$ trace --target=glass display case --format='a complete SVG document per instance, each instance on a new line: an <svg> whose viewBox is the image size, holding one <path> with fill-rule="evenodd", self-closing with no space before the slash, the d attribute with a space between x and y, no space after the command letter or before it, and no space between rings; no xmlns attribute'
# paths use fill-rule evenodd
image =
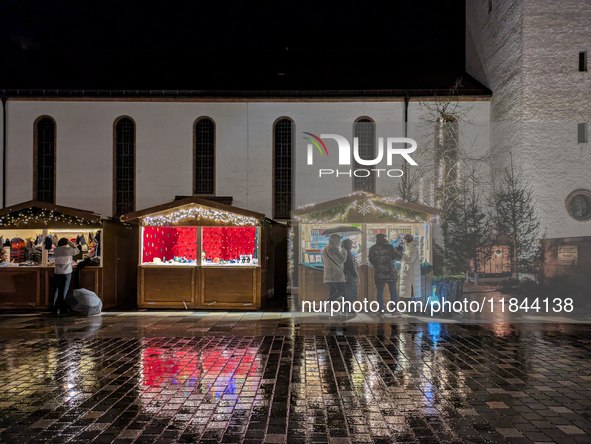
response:
<svg viewBox="0 0 591 444"><path fill-rule="evenodd" d="M368 224L366 226L366 254L369 255L369 250L376 242L376 238L377 234L382 234L386 235L386 239L396 248L400 245L404 246L403 239L405 235L409 234L419 241L420 262L430 262L424 258L430 258L430 246L428 238L429 232L429 224L425 223L412 223ZM372 265L368 261L366 265Z"/></svg>
<svg viewBox="0 0 591 444"><path fill-rule="evenodd" d="M197 235L198 231L198 227L142 227L142 252L141 256L143 265L155 264L178 265L197 265L198 259Z"/></svg>
<svg viewBox="0 0 591 444"><path fill-rule="evenodd" d="M340 240L349 239L352 241L352 253L358 265L362 264L362 224L304 224L300 232L300 250L301 254L300 263L317 268L322 268L323 260L322 258L323 250L328 243L329 236L324 235L326 230L338 228L357 228L359 232L342 232L338 234L343 238Z"/></svg>
<svg viewBox="0 0 591 444"><path fill-rule="evenodd" d="M260 227L142 227L142 265L150 265L233 266L259 266L258 258Z"/></svg>
<svg viewBox="0 0 591 444"><path fill-rule="evenodd" d="M202 232L201 265L206 266L259 266L259 247L260 227L203 227Z"/></svg>
<svg viewBox="0 0 591 444"><path fill-rule="evenodd" d="M323 250L327 244L329 236L324 235L324 231L342 228L358 228L360 232L340 232L341 240L349 239L352 243L352 253L358 265L371 265L367 259L370 249L376 242L376 235L381 234L386 235L386 239L395 247L402 244L404 235L412 234L414 238L419 240L420 262L426 262L425 258L430 257L429 230L429 224L423 223L411 224L407 223L371 224L330 224L302 224L300 232L300 264L316 268L322 268L322 258ZM362 254L362 246L365 242L365 255Z"/></svg>
<svg viewBox="0 0 591 444"><path fill-rule="evenodd" d="M0 229L0 236L5 254L0 266L18 267L54 267L53 250L61 238L65 238L75 244L79 252L74 258L75 263L89 259L93 259L88 266L101 266L101 230L91 230L93 231L69 229L62 230L58 229L41 229L7 230Z"/></svg>

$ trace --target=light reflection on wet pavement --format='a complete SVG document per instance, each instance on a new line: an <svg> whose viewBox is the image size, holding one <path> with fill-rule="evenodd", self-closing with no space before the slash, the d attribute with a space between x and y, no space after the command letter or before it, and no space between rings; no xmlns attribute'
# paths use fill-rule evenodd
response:
<svg viewBox="0 0 591 444"><path fill-rule="evenodd" d="M98 443L233 442L256 443L306 442L345 443L353 442L472 443L591 442L591 327L581 324L492 324L415 323L339 325L294 323L289 313L202 313L170 312L163 315L139 313L87 318L1 317L0 328L0 442L93 442Z"/></svg>

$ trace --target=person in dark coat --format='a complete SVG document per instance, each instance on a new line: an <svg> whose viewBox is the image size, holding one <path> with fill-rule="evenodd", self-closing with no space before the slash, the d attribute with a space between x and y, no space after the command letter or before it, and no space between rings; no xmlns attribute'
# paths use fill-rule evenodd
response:
<svg viewBox="0 0 591 444"><path fill-rule="evenodd" d="M355 259L352 253L352 241L349 239L345 239L342 244L347 256L344 264L345 284L345 301L353 302L358 301L358 274Z"/></svg>
<svg viewBox="0 0 591 444"><path fill-rule="evenodd" d="M390 294L390 300L397 303L397 292L396 288L397 274L394 261L402 259L402 247L395 248L391 243L387 241L385 234L380 233L376 235L376 243L369 249L369 262L374 266L374 277L377 293L377 300L380 312L384 311L384 300L383 296L385 286L387 283Z"/></svg>
<svg viewBox="0 0 591 444"><path fill-rule="evenodd" d="M323 282L326 283L329 289L329 294L328 301L335 301L340 299L345 293L345 284L344 263L346 259L345 252L341 251L340 244L341 236L335 233L332 233L329 238L329 242L324 249L322 257L324 269Z"/></svg>

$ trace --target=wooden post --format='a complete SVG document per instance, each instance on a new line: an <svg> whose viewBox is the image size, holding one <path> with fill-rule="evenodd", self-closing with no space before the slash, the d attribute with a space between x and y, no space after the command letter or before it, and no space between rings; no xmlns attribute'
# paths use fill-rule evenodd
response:
<svg viewBox="0 0 591 444"><path fill-rule="evenodd" d="M42 263L42 267L47 267L48 265L48 250L45 249L45 239L46 239L48 235L48 231L47 229L43 229L42 233Z"/></svg>
<svg viewBox="0 0 591 444"><path fill-rule="evenodd" d="M362 300L367 298L369 301L369 273L370 275L367 251L367 227L366 223L362 223L361 246L361 266L358 268L362 275L362 279L358 279L358 300L362 301Z"/></svg>

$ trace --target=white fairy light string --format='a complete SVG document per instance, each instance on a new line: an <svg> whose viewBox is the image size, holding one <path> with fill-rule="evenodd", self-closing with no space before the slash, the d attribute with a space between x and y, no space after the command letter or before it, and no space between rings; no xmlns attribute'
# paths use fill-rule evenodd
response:
<svg viewBox="0 0 591 444"><path fill-rule="evenodd" d="M197 207L189 209L181 209L165 215L147 216L141 219L144 226L164 226L174 224L186 219L197 219L201 218L211 220L218 222L241 226L255 226L260 224L259 220L255 218L210 208Z"/></svg>
<svg viewBox="0 0 591 444"><path fill-rule="evenodd" d="M65 223L71 225L86 226L99 224L101 222L95 221L90 221L80 217L74 216L70 216L57 212L43 208L38 212L36 212L31 208L0 216L0 226L7 226L23 224L28 225L42 224L47 225L55 223Z"/></svg>
<svg viewBox="0 0 591 444"><path fill-rule="evenodd" d="M424 180L421 176L420 181L420 187L419 198L419 202L424 205Z"/></svg>

